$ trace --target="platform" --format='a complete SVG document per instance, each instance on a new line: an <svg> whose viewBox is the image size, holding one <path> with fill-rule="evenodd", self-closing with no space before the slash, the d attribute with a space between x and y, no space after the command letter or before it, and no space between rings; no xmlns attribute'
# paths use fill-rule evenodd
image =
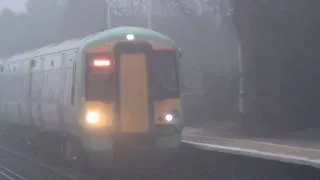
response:
<svg viewBox="0 0 320 180"><path fill-rule="evenodd" d="M212 133L205 133L201 130L196 128L186 127L183 132L183 142L193 145L197 148L201 148L207 150L215 151L254 157L285 162L290 163L301 164L315 167L320 169L320 141L316 140L305 140L297 138L291 138L287 137L276 139L242 138L238 138L225 135L219 135Z"/></svg>

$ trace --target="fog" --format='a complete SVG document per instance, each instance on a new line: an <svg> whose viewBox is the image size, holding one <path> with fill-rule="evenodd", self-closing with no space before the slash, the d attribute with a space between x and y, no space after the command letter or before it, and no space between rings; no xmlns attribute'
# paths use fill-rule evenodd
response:
<svg viewBox="0 0 320 180"><path fill-rule="evenodd" d="M20 12L25 10L25 6L26 0L2 0L0 3L0 11L5 8L8 8L16 12Z"/></svg>
<svg viewBox="0 0 320 180"><path fill-rule="evenodd" d="M187 124L191 125L206 122L231 120L237 116L238 82L238 46L235 29L233 25L233 9L227 0L221 1L176 1L165 0L161 1L153 1L152 12L152 28L171 37L180 45L184 52L183 65L183 96L185 100L185 107L189 113L185 115ZM29 0L26 4L26 12L15 12L9 9L3 9L0 18L0 40L0 56L4 58L14 54L41 47L48 44L55 43L74 38L82 37L107 28L107 5L104 0L96 0L92 1L80 0L59 1L55 0ZM134 26L147 27L148 4L146 0L131 0L127 1L110 1L111 27L126 26Z"/></svg>
<svg viewBox="0 0 320 180"><path fill-rule="evenodd" d="M228 124L239 125L241 129L247 132L255 131L255 134L270 134L270 130L280 133L320 127L320 122L313 120L319 117L317 98L320 86L316 86L318 77L317 59L318 55L317 26L318 22L316 13L318 5L317 1L292 1L288 3L269 0L261 2L250 0L234 0L230 2L226 0L164 0L152 2L152 28L171 37L180 45L183 51L182 76L183 80L182 95L184 103L186 125L208 127L212 129ZM128 0L124 1L114 0L107 4L105 0L29 0L25 5L25 11L20 11L13 5L14 1L9 5L2 2L2 6L6 5L16 9L15 11L7 8L2 10L0 17L0 55L3 59L11 55L40 47L48 44L61 42L68 39L83 37L102 30L108 27L129 26L148 27L148 15L149 9L147 0ZM244 113L239 113L239 83L240 77L239 68L239 50L240 46L244 81ZM111 17L109 23L107 17L109 5Z"/></svg>

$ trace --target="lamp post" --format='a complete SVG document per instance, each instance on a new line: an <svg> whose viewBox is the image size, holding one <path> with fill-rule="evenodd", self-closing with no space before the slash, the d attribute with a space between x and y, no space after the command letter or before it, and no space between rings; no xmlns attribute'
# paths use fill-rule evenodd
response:
<svg viewBox="0 0 320 180"><path fill-rule="evenodd" d="M111 5L110 0L106 0L106 8L105 8L107 12L106 13L106 17L107 15L106 19L107 23L106 21L107 25L107 29L110 29L111 27Z"/></svg>
<svg viewBox="0 0 320 180"><path fill-rule="evenodd" d="M153 7L152 9L152 0L148 0L148 28L151 29L152 29L152 13L153 15L152 11Z"/></svg>
<svg viewBox="0 0 320 180"><path fill-rule="evenodd" d="M244 96L245 92L244 87L244 78L243 67L242 52L241 45L242 44L238 43L238 59L239 81L239 112L242 118L245 113L245 107L244 100L245 102Z"/></svg>

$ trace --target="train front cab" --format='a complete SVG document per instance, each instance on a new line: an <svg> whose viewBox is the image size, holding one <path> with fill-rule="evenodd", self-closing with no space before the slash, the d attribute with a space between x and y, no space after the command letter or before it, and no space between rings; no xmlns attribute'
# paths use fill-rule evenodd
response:
<svg viewBox="0 0 320 180"><path fill-rule="evenodd" d="M147 41L129 40L127 41L119 41L112 46L111 51L105 52L89 52L85 55L87 67L86 74L85 93L86 105L84 109L85 125L85 141L86 150L97 157L101 160L101 156L106 157L110 157L114 160L129 158L138 158L137 161L142 160L143 156L152 155L149 157L164 159L168 158L171 159L177 152L179 148L182 128L182 123L180 99L179 72L179 54L176 48L171 48L164 44L152 44Z"/></svg>

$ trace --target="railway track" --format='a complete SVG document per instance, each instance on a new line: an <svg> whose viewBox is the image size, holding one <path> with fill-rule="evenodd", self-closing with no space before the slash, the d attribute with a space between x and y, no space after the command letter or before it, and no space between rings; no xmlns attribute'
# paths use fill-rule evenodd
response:
<svg viewBox="0 0 320 180"><path fill-rule="evenodd" d="M1 179L6 180L30 180L22 176L13 170L9 168L2 165L0 165L0 179L3 180Z"/></svg>
<svg viewBox="0 0 320 180"><path fill-rule="evenodd" d="M267 160L245 156L233 155L226 153L218 152L206 149L196 148L189 144L184 144L180 162L167 168L173 169L162 173L155 171L140 174L125 173L121 170L111 171L103 168L89 173L77 174L59 165L51 165L50 162L44 161L40 158L34 158L25 154L23 150L19 151L14 148L8 148L8 146L0 146L0 180L88 180L99 180L106 179L111 180L115 179L128 180L144 179L161 180L165 179L170 180L180 180L184 179L188 180L199 179L220 179L218 180L244 179L248 180L255 179L294 179L298 180L303 179L319 179L319 171L308 167ZM32 171L37 174L32 177L32 172L27 171Z"/></svg>
<svg viewBox="0 0 320 180"><path fill-rule="evenodd" d="M40 157L35 157L31 155L24 151L24 149L21 150L19 146L17 146L19 140L13 137L16 137L10 131L6 132L6 125L1 123L0 130L0 165L9 168L3 164L10 164L10 166L21 166L10 162L15 161L25 165L26 166L31 166L40 170L41 171L45 171L49 174L55 174L60 177L66 180L79 180L88 179L79 174L76 174L65 167L59 165L58 168L56 164L52 164L48 162ZM6 171L2 172L4 171L0 168L0 180L6 176L1 174L6 174ZM14 167L8 169L16 169ZM47 178L43 178L39 180L46 179ZM30 179L33 180L35 179Z"/></svg>
<svg viewBox="0 0 320 180"><path fill-rule="evenodd" d="M40 174L43 174L43 177L39 177L38 178L39 180L43 179L47 179L49 180L48 177L55 179L59 178L59 180L61 179L66 180L80 180L84 179L84 177L80 178L75 176L70 173L64 171L64 170L53 167L44 163L39 160L33 159L27 156L22 153L12 149L6 147L0 146L0 180L4 179L15 180L28 180L30 179L22 175L27 174L31 175L32 173L27 170L32 169L35 173L35 171Z"/></svg>

